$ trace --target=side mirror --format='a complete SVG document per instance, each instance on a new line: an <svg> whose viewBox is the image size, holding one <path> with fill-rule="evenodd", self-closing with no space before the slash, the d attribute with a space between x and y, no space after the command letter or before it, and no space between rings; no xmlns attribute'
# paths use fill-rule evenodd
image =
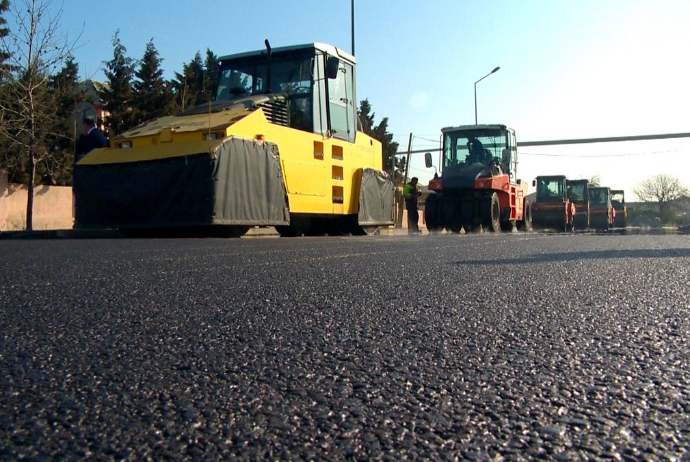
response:
<svg viewBox="0 0 690 462"><path fill-rule="evenodd" d="M328 56L327 63L327 79L333 79L337 78L338 74L339 65L340 63L338 58L332 56Z"/></svg>
<svg viewBox="0 0 690 462"><path fill-rule="evenodd" d="M533 180L532 185L534 187L536 187L536 180Z"/></svg>
<svg viewBox="0 0 690 462"><path fill-rule="evenodd" d="M425 164L426 168L430 168L433 167L432 156L433 155L429 152L428 152L426 153L425 154Z"/></svg>

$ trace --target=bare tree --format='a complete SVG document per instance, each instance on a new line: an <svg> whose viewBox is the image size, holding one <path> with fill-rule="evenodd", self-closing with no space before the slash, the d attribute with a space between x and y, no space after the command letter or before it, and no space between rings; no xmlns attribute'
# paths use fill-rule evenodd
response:
<svg viewBox="0 0 690 462"><path fill-rule="evenodd" d="M601 176L599 173L595 173L589 180L590 187L591 186L597 187L601 186L602 180Z"/></svg>
<svg viewBox="0 0 690 462"><path fill-rule="evenodd" d="M681 198L681 197L690 195L690 190L681 183L679 179L667 174L658 174L643 181L633 188L633 191L640 200L646 202L657 202L659 206L659 211L663 219L671 202Z"/></svg>
<svg viewBox="0 0 690 462"><path fill-rule="evenodd" d="M52 118L52 105L46 103L48 81L57 68L69 57L75 46L76 40L70 41L66 33L61 32L59 24L63 12L62 7L53 7L53 0L16 0L10 4L9 12L14 17L16 30L12 30L0 39L0 54L8 56L7 62L12 70L4 86L6 93L0 101L0 113L4 114L4 119L0 129L0 135L7 139L9 149L19 152L27 161L28 184L27 217L26 230L33 230L33 196L37 162L50 153L41 141Z"/></svg>

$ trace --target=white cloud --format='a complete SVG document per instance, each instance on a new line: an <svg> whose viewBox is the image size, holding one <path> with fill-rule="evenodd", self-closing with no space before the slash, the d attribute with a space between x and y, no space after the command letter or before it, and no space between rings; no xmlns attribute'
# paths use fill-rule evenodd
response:
<svg viewBox="0 0 690 462"><path fill-rule="evenodd" d="M410 99L409 104L411 108L416 109L426 109L428 102L428 95L424 92L420 92L413 95Z"/></svg>

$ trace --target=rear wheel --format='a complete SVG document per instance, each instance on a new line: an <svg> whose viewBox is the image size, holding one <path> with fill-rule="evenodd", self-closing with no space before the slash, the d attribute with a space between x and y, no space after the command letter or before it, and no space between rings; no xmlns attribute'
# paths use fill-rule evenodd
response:
<svg viewBox="0 0 690 462"><path fill-rule="evenodd" d="M517 226L520 231L533 231L532 215L531 204L529 200L525 200L524 205L523 216L523 220L518 221Z"/></svg>
<svg viewBox="0 0 690 462"><path fill-rule="evenodd" d="M507 220L509 221L501 222L501 231L511 232L515 229L516 225L516 221L514 220Z"/></svg>
<svg viewBox="0 0 690 462"><path fill-rule="evenodd" d="M483 231L482 226L474 223L466 223L462 226L464 229L466 234L467 233L472 233L479 232Z"/></svg>
<svg viewBox="0 0 690 462"><path fill-rule="evenodd" d="M439 207L438 200L435 194L429 194L425 202L424 219L427 229L430 234L440 232L442 228L439 223L438 208Z"/></svg>
<svg viewBox="0 0 690 462"><path fill-rule="evenodd" d="M487 202L485 206L489 206L490 207L487 214L485 220L483 224L485 230L489 230L495 232L501 232L500 213L500 204L498 196L495 192L491 196L490 202Z"/></svg>

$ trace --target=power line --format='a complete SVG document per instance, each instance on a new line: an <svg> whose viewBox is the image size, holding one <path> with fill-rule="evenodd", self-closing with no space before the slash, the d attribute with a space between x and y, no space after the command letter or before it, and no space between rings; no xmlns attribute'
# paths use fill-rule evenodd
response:
<svg viewBox="0 0 690 462"><path fill-rule="evenodd" d="M414 139L418 139L429 142L433 143L436 145L438 145L439 141L438 139L434 140L435 139L428 139L420 136L414 135L413 136Z"/></svg>
<svg viewBox="0 0 690 462"><path fill-rule="evenodd" d="M439 136L440 138L440 133L436 134L426 134L414 135L413 133L413 136L432 137ZM395 137L400 137L400 138L409 136L409 132L408 134L404 134L394 133L395 134L390 134ZM436 139L435 142L439 140L437 139Z"/></svg>
<svg viewBox="0 0 690 462"><path fill-rule="evenodd" d="M562 154L540 153L531 153L519 151L519 155L535 156L554 157L565 157L588 158L622 157L643 156L647 155L672 153L679 152L685 152L685 149L674 149L676 150L656 151L651 152L631 153L607 154Z"/></svg>

